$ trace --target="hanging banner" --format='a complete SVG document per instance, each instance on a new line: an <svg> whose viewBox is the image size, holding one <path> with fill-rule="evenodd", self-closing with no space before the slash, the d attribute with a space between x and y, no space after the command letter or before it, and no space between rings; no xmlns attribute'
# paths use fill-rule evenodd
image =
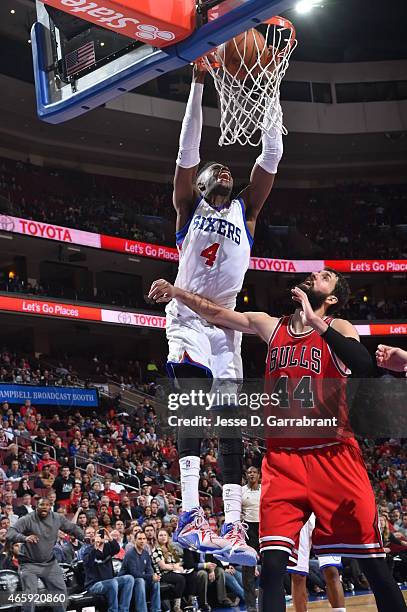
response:
<svg viewBox="0 0 407 612"><path fill-rule="evenodd" d="M20 404L29 399L35 405L46 405L69 406L96 408L99 406L98 390L94 389L87 389L72 387L56 387L46 386L42 387L38 386L7 384L0 384L0 402L7 402L11 404Z"/></svg>

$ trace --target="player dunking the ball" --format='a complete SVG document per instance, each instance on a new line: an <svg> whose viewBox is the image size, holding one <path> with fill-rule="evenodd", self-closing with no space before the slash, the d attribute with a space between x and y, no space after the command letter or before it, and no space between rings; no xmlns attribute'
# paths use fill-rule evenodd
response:
<svg viewBox="0 0 407 612"><path fill-rule="evenodd" d="M271 128L262 138L262 151L252 170L249 183L236 199L231 199L233 180L229 167L213 161L197 171L200 160L199 152L202 126L202 101L205 72L201 65L194 68L190 93L182 126L174 182L173 202L176 212L176 240L179 253L179 267L175 285L181 289L199 293L226 309L233 310L250 260L250 254L257 217L271 190L283 150L281 124ZM219 439L219 452L223 461L223 495L225 507L225 524L220 537L211 531L200 507L198 489L199 479L201 438L185 435L181 432L178 437L182 493L182 512L174 538L183 546L214 553L231 562L255 566L257 552L246 544L241 521L241 493L243 448L241 439ZM241 332L229 329L220 329L210 324L180 301L174 300L167 306L168 372L183 386L188 379L237 380L242 379L242 364L240 354ZM275 110L281 120L281 107Z"/></svg>
<svg viewBox="0 0 407 612"><path fill-rule="evenodd" d="M150 294L158 301L167 301L174 298L196 312L212 324L249 333L255 333L268 344L265 379L267 391L279 388L288 408L306 401L307 410L337 415L339 426L331 437L322 437L316 428L314 438L290 437L291 430L278 438L269 437L262 468L262 487L260 511L260 544L262 557L263 612L281 612L286 609L283 582L289 556L298 542L300 530L314 511L316 518L312 544L318 556L335 555L357 558L374 594L379 612L399 612L407 609L402 595L387 566L378 521L375 500L359 447L347 425L346 412L346 377L349 370L357 377L371 376L374 371L373 361L367 350L360 342L356 329L347 320L331 318L332 313L346 305L350 291L344 276L328 268L312 274L302 283L292 289L292 298L298 306L293 314L279 319L264 313L241 313L221 307L208 300L173 286L164 280L154 282Z"/></svg>

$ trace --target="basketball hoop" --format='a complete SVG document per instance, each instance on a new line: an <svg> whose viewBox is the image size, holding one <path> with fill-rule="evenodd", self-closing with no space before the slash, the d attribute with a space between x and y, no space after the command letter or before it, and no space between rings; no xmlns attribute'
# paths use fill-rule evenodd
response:
<svg viewBox="0 0 407 612"><path fill-rule="evenodd" d="M266 31L263 37L258 30L249 30L222 45L203 58L206 68L213 78L220 101L221 118L220 123L221 135L219 141L219 146L236 144L257 146L261 140L262 133L268 131L273 125L277 125L284 135L288 132L283 125L281 109L279 101L281 82L288 68L291 55L297 44L295 28L287 19L277 16L265 21Z"/></svg>

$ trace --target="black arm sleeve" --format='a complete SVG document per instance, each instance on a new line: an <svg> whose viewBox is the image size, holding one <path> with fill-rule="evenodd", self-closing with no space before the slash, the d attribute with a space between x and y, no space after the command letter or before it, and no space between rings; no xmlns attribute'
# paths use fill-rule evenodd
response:
<svg viewBox="0 0 407 612"><path fill-rule="evenodd" d="M321 336L324 340L337 356L352 372L356 377L368 377L373 376L375 370L372 357L366 348L354 338L346 337L330 326Z"/></svg>

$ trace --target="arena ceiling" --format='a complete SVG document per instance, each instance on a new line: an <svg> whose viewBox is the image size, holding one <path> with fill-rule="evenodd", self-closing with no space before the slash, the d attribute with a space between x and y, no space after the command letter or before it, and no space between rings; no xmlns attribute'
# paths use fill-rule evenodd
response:
<svg viewBox="0 0 407 612"><path fill-rule="evenodd" d="M306 61L331 61L340 62L397 59L407 59L407 38L405 34L407 19L407 2L403 0L391 0L387 2L380 0L321 0L322 7L314 9L310 14L298 15L293 8L284 13L295 23L300 44L296 52L296 59ZM17 39L27 44L31 25L35 19L35 0L0 0L0 35ZM15 13L11 14L12 9Z"/></svg>

